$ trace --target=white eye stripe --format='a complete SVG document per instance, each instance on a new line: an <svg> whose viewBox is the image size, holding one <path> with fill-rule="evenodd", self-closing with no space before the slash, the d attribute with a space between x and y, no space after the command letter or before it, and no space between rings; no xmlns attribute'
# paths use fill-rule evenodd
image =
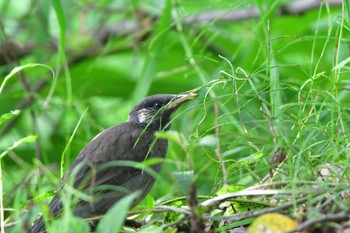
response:
<svg viewBox="0 0 350 233"><path fill-rule="evenodd" d="M152 111L151 111L147 109L141 109L140 111L139 109L137 116L139 124L140 123L149 123L151 120L153 116Z"/></svg>

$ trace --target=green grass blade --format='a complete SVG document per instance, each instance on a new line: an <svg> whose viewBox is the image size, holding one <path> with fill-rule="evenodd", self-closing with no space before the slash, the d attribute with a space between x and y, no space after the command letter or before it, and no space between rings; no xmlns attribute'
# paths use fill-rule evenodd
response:
<svg viewBox="0 0 350 233"><path fill-rule="evenodd" d="M62 151L61 160L60 169L61 173L61 177L63 177L65 168L64 169L66 159L65 156L69 148L74 137L81 122L84 116L88 109L89 108L86 108L79 120L76 126L73 131L73 132L69 139L63 152Z"/></svg>
<svg viewBox="0 0 350 233"><path fill-rule="evenodd" d="M134 91L133 100L137 102L144 98L147 95L151 85L153 77L155 77L156 70L160 59L167 41L166 40L169 29L171 25L171 1L167 0L164 8L162 17L159 19L156 31L154 33L155 37L149 48L145 62L143 68L141 75L137 83Z"/></svg>
<svg viewBox="0 0 350 233"><path fill-rule="evenodd" d="M5 86L9 80L13 77L19 72L27 68L40 67L44 67L50 70L54 76L54 71L48 66L44 64L36 63L30 63L25 65L15 67L4 79L0 87L0 94L1 94Z"/></svg>
<svg viewBox="0 0 350 233"><path fill-rule="evenodd" d="M25 137L17 141L13 144L14 145L8 148L4 151L1 153L0 158L2 158L6 155L12 150L16 148L20 145L24 143L30 143L35 141L38 137L38 135L32 135Z"/></svg>
<svg viewBox="0 0 350 233"><path fill-rule="evenodd" d="M1 125L7 121L18 115L19 115L20 111L21 110L15 110L13 111L9 112L11 113L6 113L2 115L1 114L0 121L0 125Z"/></svg>
<svg viewBox="0 0 350 233"><path fill-rule="evenodd" d="M118 201L107 213L102 219L98 225L96 232L97 233L112 233L119 232L119 231L123 225L124 222L128 212L133 202L137 197L141 193L137 192L135 192Z"/></svg>

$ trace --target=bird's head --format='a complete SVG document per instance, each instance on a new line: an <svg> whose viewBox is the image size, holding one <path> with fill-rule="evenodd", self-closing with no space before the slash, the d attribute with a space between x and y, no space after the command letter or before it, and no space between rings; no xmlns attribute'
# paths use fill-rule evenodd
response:
<svg viewBox="0 0 350 233"><path fill-rule="evenodd" d="M153 95L146 98L136 105L129 114L128 118L128 122L134 123L150 130L165 130L169 128L169 123L173 114L182 104L189 100L197 97L199 95L192 93L187 93L185 94L174 95L172 94L163 94Z"/></svg>

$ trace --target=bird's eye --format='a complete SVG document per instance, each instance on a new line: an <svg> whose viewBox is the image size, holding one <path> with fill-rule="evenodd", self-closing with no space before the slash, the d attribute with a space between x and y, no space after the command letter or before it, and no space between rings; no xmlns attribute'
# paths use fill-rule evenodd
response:
<svg viewBox="0 0 350 233"><path fill-rule="evenodd" d="M153 108L155 109L159 109L165 105L161 102L156 102L153 104Z"/></svg>

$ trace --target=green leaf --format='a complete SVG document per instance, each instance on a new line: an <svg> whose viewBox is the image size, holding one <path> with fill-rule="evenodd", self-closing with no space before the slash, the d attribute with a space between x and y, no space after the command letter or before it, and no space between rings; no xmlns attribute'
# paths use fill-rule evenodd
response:
<svg viewBox="0 0 350 233"><path fill-rule="evenodd" d="M52 5L54 10L59 24L60 32L60 46L59 50L64 50L65 46L65 41L66 35L65 37L66 29L66 22L64 13L62 5L60 1L58 0L51 0Z"/></svg>
<svg viewBox="0 0 350 233"><path fill-rule="evenodd" d="M332 71L342 68L350 62L350 57L349 57L345 59L336 65L332 70Z"/></svg>
<svg viewBox="0 0 350 233"><path fill-rule="evenodd" d="M36 202L38 202L47 198L52 197L55 195L55 191L54 190L50 190L45 192L41 194L40 194L33 199ZM32 201L31 199L30 201Z"/></svg>
<svg viewBox="0 0 350 233"><path fill-rule="evenodd" d="M2 115L1 114L0 121L0 125L1 125L7 121L18 115L19 115L20 111L21 110L15 110L13 111L9 112L11 113L6 113Z"/></svg>
<svg viewBox="0 0 350 233"><path fill-rule="evenodd" d="M184 141L185 143L185 139L184 135L176 131L170 130L168 131L159 131L155 133L155 136L158 138L166 139L170 141L174 142L179 145L183 145Z"/></svg>
<svg viewBox="0 0 350 233"><path fill-rule="evenodd" d="M77 124L74 129L72 134L69 139L69 140L64 149L64 150L61 155L61 165L60 163L61 179L64 175L65 161L66 161L65 154L66 156L68 149L69 151L70 146L77 131L86 112L87 112L88 108L86 108L80 118Z"/></svg>
<svg viewBox="0 0 350 233"><path fill-rule="evenodd" d="M259 161L263 156L264 155L263 152L260 151L243 158L239 160L230 166L229 169L233 169L233 168L245 165L248 165Z"/></svg>
<svg viewBox="0 0 350 233"><path fill-rule="evenodd" d="M191 169L190 171L177 172L173 172L173 174L175 177L185 195L188 195L191 183L193 179L194 173Z"/></svg>
<svg viewBox="0 0 350 233"><path fill-rule="evenodd" d="M140 233L161 233L165 232L168 233L177 232L173 230L174 231L170 231L168 230L164 231L162 227L158 227L158 226L151 225L151 226L145 228L137 232Z"/></svg>
<svg viewBox="0 0 350 233"><path fill-rule="evenodd" d="M24 65L15 67L4 79L0 87L0 95L6 84L10 79L11 78L16 74L26 68L38 67L44 67L48 69L54 74L54 71L48 66L44 64L36 63L31 63Z"/></svg>
<svg viewBox="0 0 350 233"><path fill-rule="evenodd" d="M236 192L242 190L246 188L246 186L240 185L233 185L235 186L229 185L225 185L227 186L224 186L218 190L216 194L219 195L221 195L229 193Z"/></svg>
<svg viewBox="0 0 350 233"><path fill-rule="evenodd" d="M215 147L218 143L218 138L214 135L207 135L203 137L202 137L198 143L200 145L206 147Z"/></svg>
<svg viewBox="0 0 350 233"><path fill-rule="evenodd" d="M163 158L159 158L155 157L157 158L150 158L146 160L142 161L142 164L146 166L151 166L156 164L163 163L165 159Z"/></svg>
<svg viewBox="0 0 350 233"><path fill-rule="evenodd" d="M127 215L127 213L131 206L133 202L140 194L140 192L135 192L118 201L107 213L101 220L97 227L96 233L112 233L119 232L124 222Z"/></svg>
<svg viewBox="0 0 350 233"><path fill-rule="evenodd" d="M38 137L38 135L32 135L25 137L17 141L13 144L14 145L8 148L3 152L1 153L0 158L2 158L12 150L19 146L20 145L24 143L30 143L35 141Z"/></svg>
<svg viewBox="0 0 350 233"><path fill-rule="evenodd" d="M90 232L90 227L88 223L82 219L77 217L71 216L68 218L61 218L53 222L49 228L48 227L48 232L55 233L59 233L63 232L68 233L81 233Z"/></svg>
<svg viewBox="0 0 350 233"><path fill-rule="evenodd" d="M148 209L151 209L155 207L155 202L154 198L150 195L148 194L145 199L146 203Z"/></svg>

